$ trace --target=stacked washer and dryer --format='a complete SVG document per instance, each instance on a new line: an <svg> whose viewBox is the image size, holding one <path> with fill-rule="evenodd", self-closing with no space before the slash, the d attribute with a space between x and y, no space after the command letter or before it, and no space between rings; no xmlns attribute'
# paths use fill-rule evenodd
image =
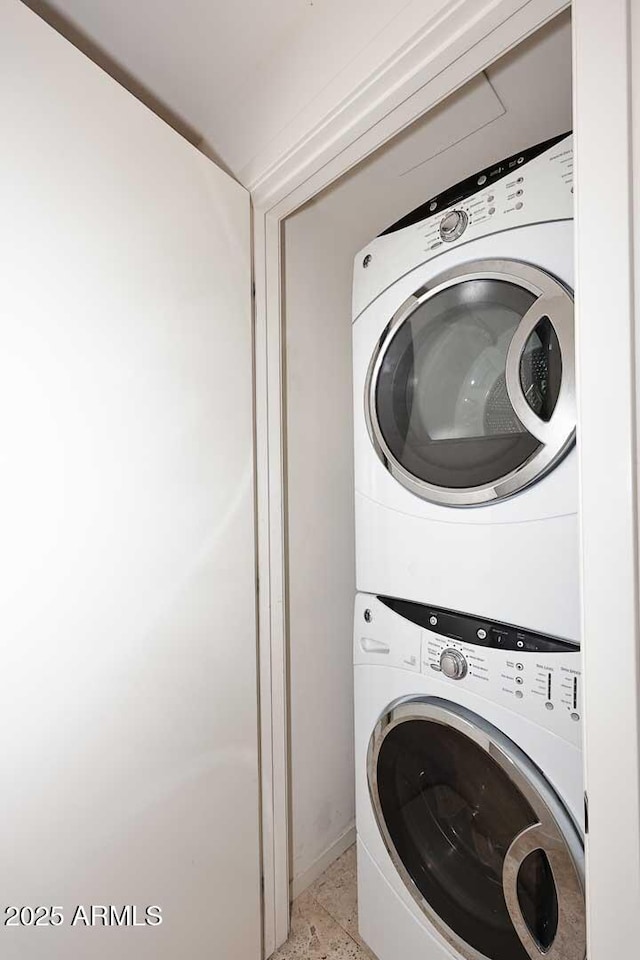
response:
<svg viewBox="0 0 640 960"><path fill-rule="evenodd" d="M381 960L585 960L584 811L582 778L573 294L573 157L570 133L510 156L438 195L385 231L356 257L353 301L357 589L354 643L359 920L362 937Z"/></svg>

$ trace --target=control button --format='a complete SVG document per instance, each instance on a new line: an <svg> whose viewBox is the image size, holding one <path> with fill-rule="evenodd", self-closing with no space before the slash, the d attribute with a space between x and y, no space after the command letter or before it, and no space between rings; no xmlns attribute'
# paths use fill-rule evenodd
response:
<svg viewBox="0 0 640 960"><path fill-rule="evenodd" d="M520 671L524 669L524 665L521 663L516 663L516 669Z"/></svg>
<svg viewBox="0 0 640 960"><path fill-rule="evenodd" d="M524 682L522 677L518 676L515 679L516 684L522 685L523 683Z"/></svg>
<svg viewBox="0 0 640 960"><path fill-rule="evenodd" d="M462 210L453 210L444 216L440 223L440 235L443 241L447 242L451 242L460 237L466 228L468 223L468 216L466 212Z"/></svg>
<svg viewBox="0 0 640 960"><path fill-rule="evenodd" d="M522 189L518 189L516 192L516 196L521 196L523 195L523 191Z"/></svg>
<svg viewBox="0 0 640 960"><path fill-rule="evenodd" d="M515 691L515 697L519 699L522 699L524 695L522 690L519 690L519 689Z"/></svg>
<svg viewBox="0 0 640 960"><path fill-rule="evenodd" d="M432 201L429 205L429 211L431 212L435 211L437 207L437 203L436 201Z"/></svg>
<svg viewBox="0 0 640 960"><path fill-rule="evenodd" d="M458 680L462 679L467 674L468 666L465 658L457 649L449 648L444 651L440 658L440 666L442 671L449 679Z"/></svg>
<svg viewBox="0 0 640 960"><path fill-rule="evenodd" d="M576 712L572 712L570 715L572 720L575 721L579 721L580 717L580 715Z"/></svg>
<svg viewBox="0 0 640 960"><path fill-rule="evenodd" d="M518 640L516 645L517 645L518 648L523 648L524 646L524 641L520 640Z"/></svg>
<svg viewBox="0 0 640 960"><path fill-rule="evenodd" d="M517 164L519 165L523 163L524 161L524 157L519 157L517 160Z"/></svg>
<svg viewBox="0 0 640 960"><path fill-rule="evenodd" d="M492 216L495 212L495 207L490 207L488 210L488 214Z"/></svg>
<svg viewBox="0 0 640 960"><path fill-rule="evenodd" d="M524 178L521 176L517 178L516 182L518 183L522 183Z"/></svg>
<svg viewBox="0 0 640 960"><path fill-rule="evenodd" d="M365 622L370 623L373 619L371 610L367 608L364 612L364 618Z"/></svg>
<svg viewBox="0 0 640 960"><path fill-rule="evenodd" d="M488 196L487 197L487 202L490 203L491 203L495 200L494 195L490 195Z"/></svg>
<svg viewBox="0 0 640 960"><path fill-rule="evenodd" d="M517 210L522 209L523 205L524 204L520 201L516 203L515 207Z"/></svg>
<svg viewBox="0 0 640 960"><path fill-rule="evenodd" d="M477 630L477 637L481 640L482 640L486 639L487 635L487 633L485 629L481 628Z"/></svg>
<svg viewBox="0 0 640 960"><path fill-rule="evenodd" d="M545 704L546 709L550 711L553 711L554 709L554 705L552 702L548 701Z"/></svg>
<svg viewBox="0 0 640 960"><path fill-rule="evenodd" d="M429 617L429 621L430 625L434 626L437 625L438 621L437 617L433 615Z"/></svg>
<svg viewBox="0 0 640 960"><path fill-rule="evenodd" d="M486 175L482 175L478 178L477 182L479 186L483 186L487 181L487 179Z"/></svg>

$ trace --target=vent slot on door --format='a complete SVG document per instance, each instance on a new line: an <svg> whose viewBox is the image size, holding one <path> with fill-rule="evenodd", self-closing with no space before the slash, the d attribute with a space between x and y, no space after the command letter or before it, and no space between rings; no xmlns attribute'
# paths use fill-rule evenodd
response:
<svg viewBox="0 0 640 960"><path fill-rule="evenodd" d="M520 381L525 398L534 413L546 423L550 420L556 405L560 391L562 376L562 360L558 338L549 317L545 316L538 323L527 340L520 362Z"/></svg>
<svg viewBox="0 0 640 960"><path fill-rule="evenodd" d="M556 887L548 857L541 848L531 852L523 861L518 875L517 886L518 898L526 924L533 938L543 953L548 951L556 936L558 925L558 901Z"/></svg>

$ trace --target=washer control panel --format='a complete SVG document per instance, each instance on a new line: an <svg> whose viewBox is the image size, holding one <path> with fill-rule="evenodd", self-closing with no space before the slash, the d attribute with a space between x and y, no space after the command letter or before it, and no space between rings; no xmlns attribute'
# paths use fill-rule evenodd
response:
<svg viewBox="0 0 640 960"><path fill-rule="evenodd" d="M447 648L441 654L439 660L440 669L444 675L453 680L459 680L466 676L468 672L468 662L462 653L454 648Z"/></svg>
<svg viewBox="0 0 640 960"><path fill-rule="evenodd" d="M465 210L459 209L454 209L445 215L439 222L439 235L443 242L451 242L460 237L466 228L469 221L469 217Z"/></svg>
<svg viewBox="0 0 640 960"><path fill-rule="evenodd" d="M570 642L524 630L513 626L393 598L378 597L380 603L400 616L405 630L411 622L415 628L414 641L420 647L420 671L445 684L452 683L518 712L574 742L579 742L582 707L581 655L579 648Z"/></svg>
<svg viewBox="0 0 640 960"><path fill-rule="evenodd" d="M512 708L530 712L528 705L537 713L540 707L549 712L558 710L575 723L580 720L581 698L581 673L579 665L580 652L576 649L541 656L527 652L517 655L497 649L466 642L424 630L421 658L422 670L440 673L449 680L464 681L483 695L508 702Z"/></svg>

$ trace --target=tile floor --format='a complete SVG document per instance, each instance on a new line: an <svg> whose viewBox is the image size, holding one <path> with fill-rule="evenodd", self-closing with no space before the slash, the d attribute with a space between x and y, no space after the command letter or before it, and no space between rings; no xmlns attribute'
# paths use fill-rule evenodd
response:
<svg viewBox="0 0 640 960"><path fill-rule="evenodd" d="M356 851L355 845L350 848L309 888L294 901L292 909L291 932L288 941L273 956L272 960L376 960L359 938L357 927Z"/></svg>

